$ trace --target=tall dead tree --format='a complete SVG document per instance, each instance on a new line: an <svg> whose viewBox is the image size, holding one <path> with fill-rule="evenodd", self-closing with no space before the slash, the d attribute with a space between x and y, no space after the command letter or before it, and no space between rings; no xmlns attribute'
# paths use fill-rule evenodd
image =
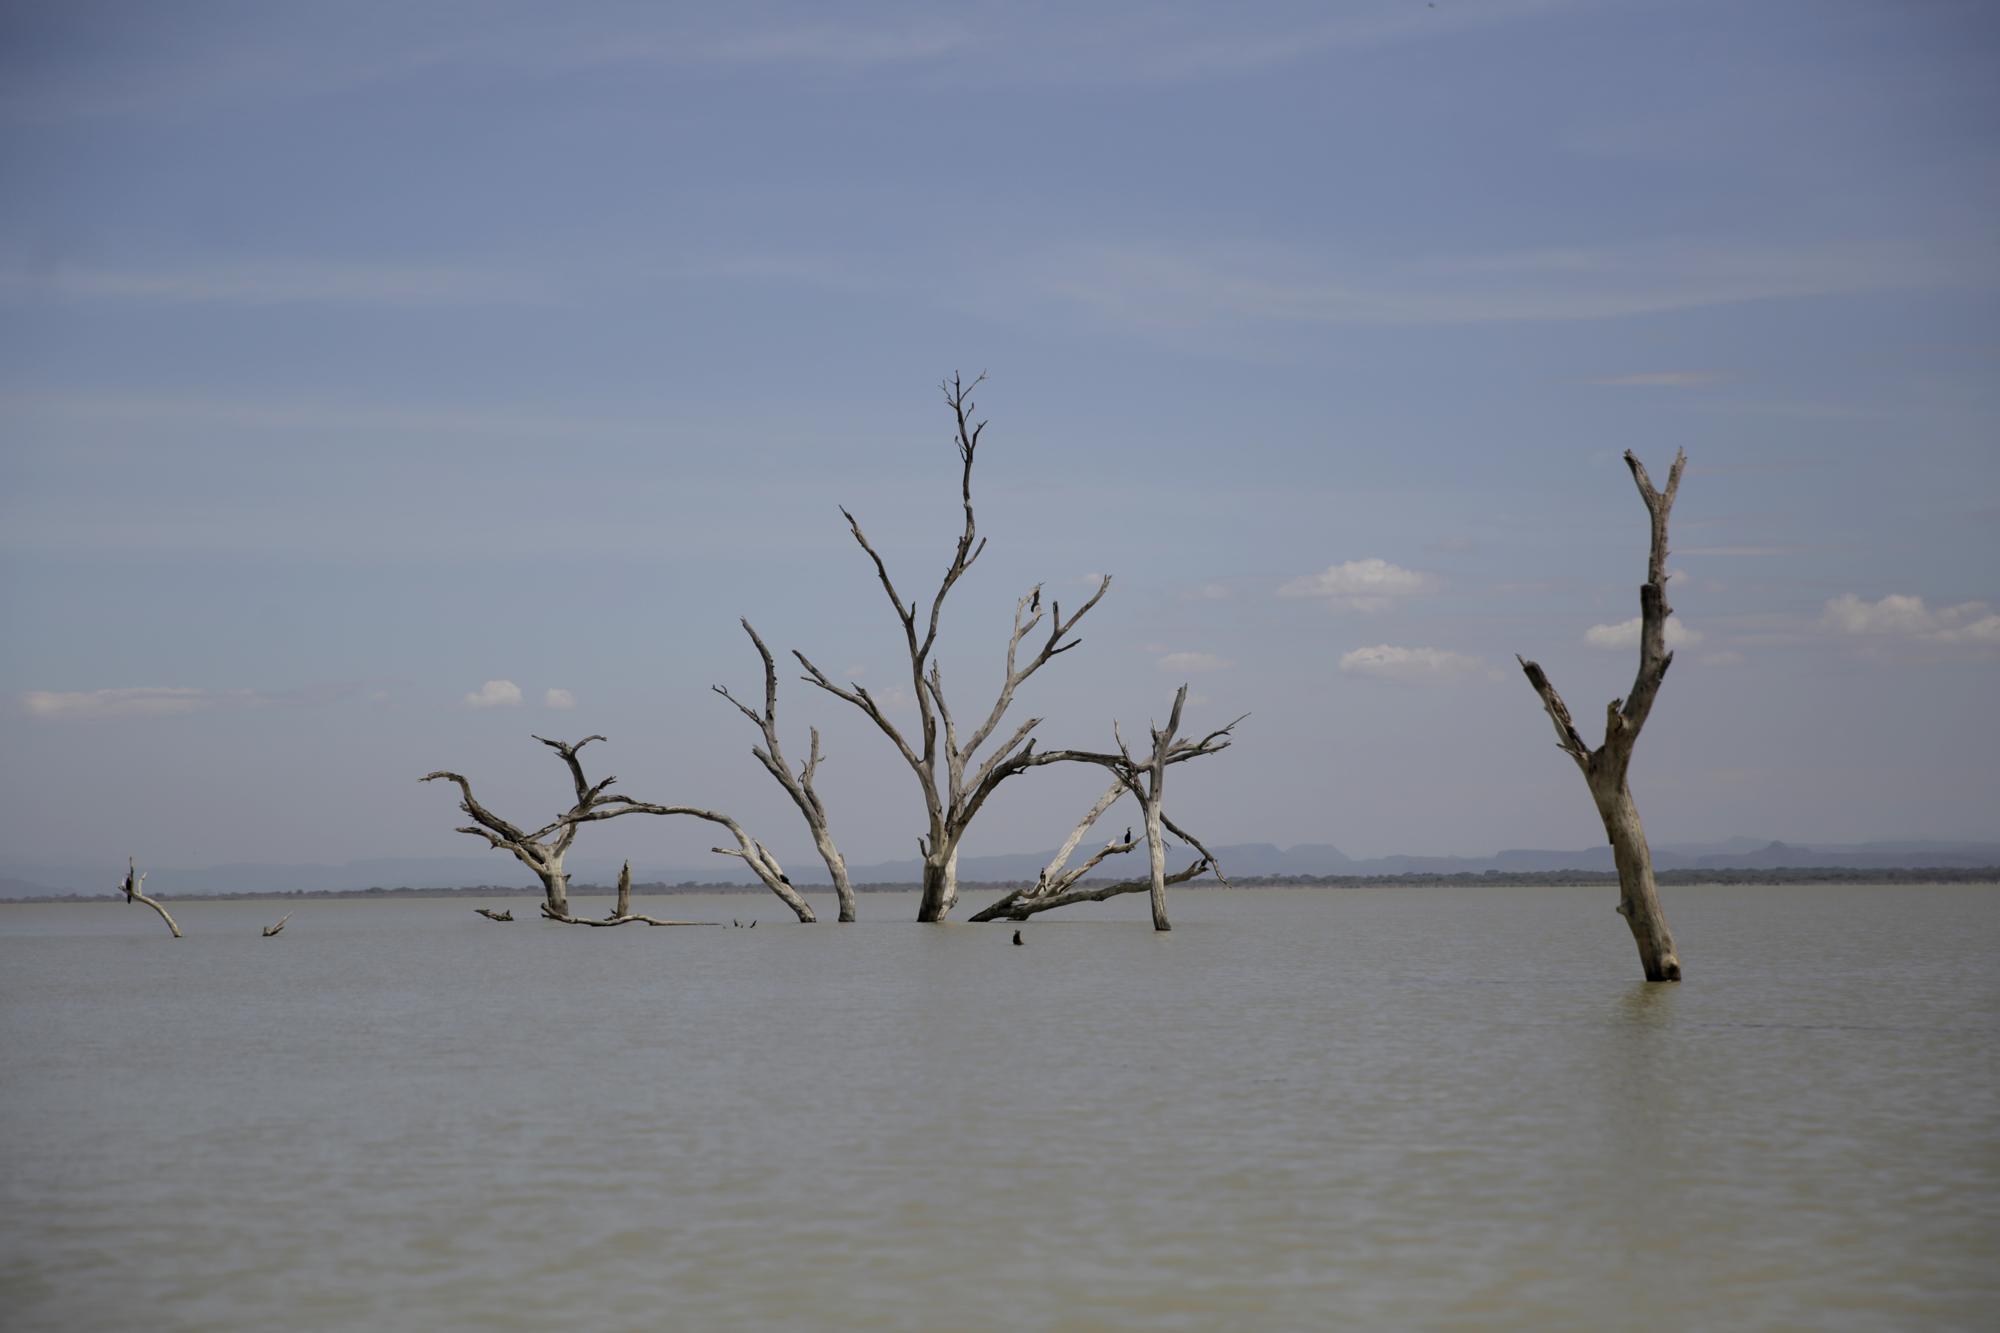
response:
<svg viewBox="0 0 2000 1333"><path fill-rule="evenodd" d="M1682 968L1659 900L1649 848L1627 780L1632 751L1674 655L1666 647L1667 621L1673 612L1666 599L1669 514L1686 464L1684 451L1677 451L1664 492L1656 489L1638 458L1628 450L1624 457L1650 515L1651 531L1647 580L1640 588L1641 624L1638 671L1629 694L1608 704L1604 740L1594 751L1585 744L1559 694L1537 663L1517 657L1530 683L1540 697L1557 733L1559 747L1576 762L1586 781L1612 847L1621 889L1620 914L1624 916L1636 941L1647 981L1680 981Z"/></svg>
<svg viewBox="0 0 2000 1333"><path fill-rule="evenodd" d="M802 652L793 653L807 673L805 680L860 709L895 747L920 784L928 826L917 842L923 864L919 921L941 921L957 902L957 857L965 832L993 792L1007 779L1050 758L1035 754L1032 733L1042 719L1029 717L981 761L977 755L1004 720L1017 689L1050 660L1081 642L1067 636L1102 598L1112 581L1106 575L1079 609L1066 618L1053 598L1048 609L1048 636L1021 661L1022 646L1044 623L1040 584L1018 600L1006 653L1006 674L993 706L962 742L934 654L946 597L986 547L978 535L970 486L976 453L987 422L973 420L976 409L970 395L985 376L966 384L957 374L941 388L955 421L954 442L960 455L963 526L952 556L923 616L918 601L904 602L882 558L849 510L841 508L854 539L868 556L903 629L918 723L917 736L907 738L865 686L836 684Z"/></svg>
<svg viewBox="0 0 2000 1333"><path fill-rule="evenodd" d="M813 783L821 758L819 729L811 727L809 754L805 767L795 773L784 755L777 730L776 715L778 682L774 657L747 617L740 622L755 646L763 663L765 687L763 711L749 708L720 684L711 688L739 709L762 732L763 744L752 748L752 753L791 798L805 820L829 874L837 897L839 922L850 923L856 919L855 897L844 859L831 837L826 811Z"/></svg>
<svg viewBox="0 0 2000 1333"><path fill-rule="evenodd" d="M444 769L425 775L420 781L446 780L457 784L462 794L460 808L474 823L456 831L485 839L492 847L511 853L537 877L544 889L544 914L559 920L570 916L564 860L584 815L603 819L627 812L633 804L627 797L605 795L617 779L610 776L593 785L585 777L578 755L589 743L607 738L594 734L574 743L533 737L559 754L571 772L576 800L570 810L531 833L491 812L476 799L465 776Z"/></svg>
<svg viewBox="0 0 2000 1333"><path fill-rule="evenodd" d="M183 938L180 928L162 904L143 893L142 888L146 873L136 872L135 858L128 857L128 874L120 887L126 898L127 903L138 903L148 906L158 913L174 938Z"/></svg>

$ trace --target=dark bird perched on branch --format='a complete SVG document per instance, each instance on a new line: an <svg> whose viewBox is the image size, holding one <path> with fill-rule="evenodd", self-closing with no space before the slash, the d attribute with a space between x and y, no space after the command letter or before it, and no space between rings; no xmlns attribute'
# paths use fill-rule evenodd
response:
<svg viewBox="0 0 2000 1333"><path fill-rule="evenodd" d="M1040 588L1038 587L1033 590L1029 609L1031 613L1038 612L1040 599Z"/></svg>
<svg viewBox="0 0 2000 1333"><path fill-rule="evenodd" d="M1012 939L1012 943L1017 946L1025 945L1021 932L1017 929L1014 933Z"/></svg>

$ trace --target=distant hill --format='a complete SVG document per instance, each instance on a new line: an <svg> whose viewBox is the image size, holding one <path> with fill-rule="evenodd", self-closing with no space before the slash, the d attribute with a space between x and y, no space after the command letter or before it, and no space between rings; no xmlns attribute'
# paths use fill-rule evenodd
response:
<svg viewBox="0 0 2000 1333"><path fill-rule="evenodd" d="M526 887L534 882L510 857L493 857L379 858L328 865L238 863L199 869L149 866L148 891L168 893L237 893L364 890L371 887L450 888L485 885ZM1885 840L1851 844L1809 844L1739 838L1717 843L1657 845L1654 864L1663 871L1835 868L1847 870L1958 869L2000 865L2000 842ZM1267 842L1218 846L1214 850L1231 877L1438 875L1612 870L1608 845L1574 850L1508 849L1483 857L1404 855L1356 859L1330 844L1310 843L1283 848ZM93 865L56 865L0 862L0 898L112 892L125 873L122 861ZM1032 881L1053 850L962 858L961 880L994 883ZM646 884L752 882L738 862L720 859L692 866L634 866L635 879ZM920 863L914 859L850 866L856 883L917 883ZM577 858L570 867L575 884L610 883L618 874L618 862ZM787 868L801 886L825 882L824 870L812 857L798 856ZM1109 875L1123 872L1114 861L1105 868ZM1128 857L1136 874L1140 860Z"/></svg>

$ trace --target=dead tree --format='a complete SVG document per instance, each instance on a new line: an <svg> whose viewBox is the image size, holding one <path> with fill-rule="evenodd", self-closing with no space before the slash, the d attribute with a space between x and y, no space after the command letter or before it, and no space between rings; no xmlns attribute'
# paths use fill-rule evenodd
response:
<svg viewBox="0 0 2000 1333"><path fill-rule="evenodd" d="M531 833L490 812L474 797L467 779L458 773L440 770L422 777L421 782L443 779L457 784L463 794L460 809L474 821L472 825L459 828L458 832L484 838L493 847L511 853L537 877L544 889L544 913L557 920L570 918L564 859L575 838L581 817L607 818L628 812L634 803L627 798L604 794L617 780L610 776L595 784L588 783L577 755L589 743L607 738L595 734L575 743L533 737L560 754L572 775L576 802L569 811Z"/></svg>
<svg viewBox="0 0 2000 1333"><path fill-rule="evenodd" d="M288 912L273 925L262 928L262 936L268 938L280 934L293 912Z"/></svg>
<svg viewBox="0 0 2000 1333"><path fill-rule="evenodd" d="M755 645L763 664L765 685L764 707L761 713L744 704L720 684L711 688L739 709L762 733L763 745L753 746L752 754L788 794L804 818L827 869L837 897L839 922L850 923L856 919L855 897L843 857L831 836L825 809L813 783L821 758L819 730L811 727L809 756L804 768L795 773L783 753L776 724L777 674L773 655L746 617L740 623Z"/></svg>
<svg viewBox="0 0 2000 1333"><path fill-rule="evenodd" d="M1198 840L1166 818L1163 808L1166 775L1169 766L1220 752L1231 744L1232 732L1243 716L1198 739L1177 738L1189 686L1183 684L1176 694L1166 727L1149 727L1153 750L1142 760L1135 760L1114 723L1117 753L1058 752L1063 759L1095 764L1111 771L1116 785L1135 798L1142 808L1149 865L1148 878L1130 882L1132 887L1084 891L1066 901L1096 900L1143 886L1150 891L1153 922L1157 931L1171 931L1164 892L1170 883L1185 882L1211 867L1226 885L1216 860ZM1200 853L1200 859L1171 879L1165 871L1164 827ZM1088 819L1091 823L1110 805L1103 796ZM1087 822L1072 834L1070 848L1079 840ZM1039 888L1046 888L1052 870L1045 870ZM1056 871L1067 853L1059 853ZM1133 841L1127 836L1124 851ZM1053 900L1047 906L1063 905Z"/></svg>
<svg viewBox="0 0 2000 1333"><path fill-rule="evenodd" d="M143 893L142 886L147 874L136 872L135 859L128 856L128 874L120 887L128 903L142 903L157 912L175 938L183 938L182 932L172 917L161 903Z"/></svg>
<svg viewBox="0 0 2000 1333"><path fill-rule="evenodd" d="M802 923L814 923L817 917L810 905L796 889L773 854L731 817L720 812L689 806L669 806L616 798L620 804L576 811L562 818L573 825L630 814L694 817L727 828L738 845L734 848L712 847L712 852L742 859L765 885L788 906ZM603 922L582 922L586 924L614 924ZM567 914L554 919L568 920Z"/></svg>
<svg viewBox="0 0 2000 1333"><path fill-rule="evenodd" d="M500 911L484 908L474 908L475 912L483 917L496 922L512 922L514 918L510 909Z"/></svg>
<svg viewBox="0 0 2000 1333"><path fill-rule="evenodd" d="M1592 751L1581 738L1562 699L1537 663L1516 656L1554 725L1559 747L1576 762L1586 781L1612 847L1622 892L1618 910L1632 930L1648 981L1679 981L1682 971L1659 899L1648 843L1627 780L1632 751L1674 655L1666 648L1666 627L1672 611L1666 599L1669 514L1685 467L1685 451L1677 451L1664 492L1656 490L1641 462L1629 450L1623 455L1651 517L1651 533L1647 580L1640 588L1641 622L1639 666L1629 695L1608 704L1604 742Z"/></svg>
<svg viewBox="0 0 2000 1333"><path fill-rule="evenodd" d="M984 550L985 540L978 537L971 488L975 456L986 422L974 422L975 405L970 396L984 375L967 384L957 374L941 388L955 421L954 439L961 462L962 532L923 617L917 601L904 602L884 562L850 511L841 508L854 539L868 556L903 629L919 727L914 739L906 737L867 688L851 682L843 689L801 652L794 653L811 683L861 710L896 748L918 782L925 805L927 829L917 840L923 864L919 921L941 921L957 900L956 869L960 844L973 819L1003 781L1049 758L1035 755L1032 733L1042 719L1029 717L981 761L977 756L1007 715L1017 689L1050 660L1081 642L1067 636L1101 599L1112 581L1106 575L1079 609L1066 618L1051 599L1046 638L1021 661L1022 644L1044 623L1039 584L1018 600L1006 653L1006 674L994 704L963 741L946 698L940 667L933 657L944 605L952 589Z"/></svg>
<svg viewBox="0 0 2000 1333"><path fill-rule="evenodd" d="M968 919L973 922L1001 920L1022 921L1039 913L1084 902L1093 902L1152 889L1151 876L1104 883L1084 883L1085 877L1107 858L1132 852L1140 843L1128 827L1123 838L1113 838L1078 866L1064 868L1089 829L1128 791L1123 779L1115 779L1083 818L1049 864L1040 872L1034 885L1014 890ZM1181 870L1164 877L1162 887L1188 882L1216 867L1205 851ZM1199 850L1199 842L1176 825L1162 811L1161 822L1165 828Z"/></svg>

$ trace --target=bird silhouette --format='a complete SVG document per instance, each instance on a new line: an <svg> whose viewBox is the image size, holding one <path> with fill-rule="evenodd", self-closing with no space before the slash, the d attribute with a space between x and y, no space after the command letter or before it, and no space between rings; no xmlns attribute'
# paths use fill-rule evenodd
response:
<svg viewBox="0 0 2000 1333"><path fill-rule="evenodd" d="M1124 841L1129 844L1133 841L1133 833L1131 827L1127 826L1124 835Z"/></svg>
<svg viewBox="0 0 2000 1333"><path fill-rule="evenodd" d="M1016 930L1013 935L1012 939L1012 943L1017 946L1024 946L1024 941L1020 931Z"/></svg>
<svg viewBox="0 0 2000 1333"><path fill-rule="evenodd" d="M1031 613L1038 612L1040 599L1040 589L1038 586L1033 592L1031 597L1030 608Z"/></svg>

